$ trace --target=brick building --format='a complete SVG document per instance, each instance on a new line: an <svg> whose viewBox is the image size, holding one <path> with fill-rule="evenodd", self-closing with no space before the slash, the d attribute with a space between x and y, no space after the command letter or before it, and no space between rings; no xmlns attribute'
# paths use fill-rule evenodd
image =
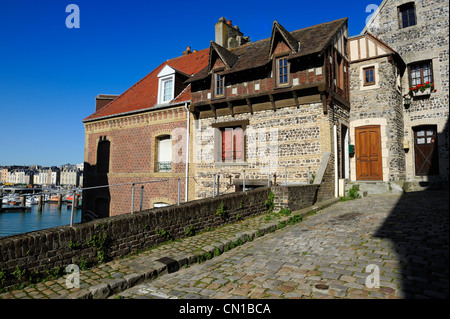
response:
<svg viewBox="0 0 450 319"><path fill-rule="evenodd" d="M160 180L166 181L152 184L138 184L135 189L135 210L139 209L140 197L140 187L144 186L143 201L143 209L177 203L178 179L181 179L181 196L184 201L186 172L185 147L188 135L186 131L188 116L187 107L190 100L190 85L184 83L190 76L203 68L207 63L209 49L191 52L189 47L182 56L164 62L120 96L108 95L99 95L96 99L96 112L84 119L85 135L84 188L90 187ZM83 191L83 220L127 213L131 211L131 185L104 188Z"/></svg>

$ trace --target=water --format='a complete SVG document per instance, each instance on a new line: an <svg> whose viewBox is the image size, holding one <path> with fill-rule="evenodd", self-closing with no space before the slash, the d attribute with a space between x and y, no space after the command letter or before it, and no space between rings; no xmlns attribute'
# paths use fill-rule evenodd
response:
<svg viewBox="0 0 450 319"><path fill-rule="evenodd" d="M71 207L67 208L67 206L64 202L59 210L57 203L45 203L43 207L42 212L38 212L38 205L31 205L31 211L25 212L6 212L0 213L0 237L29 232L44 229L66 225L70 225L71 213ZM81 222L81 209L74 209L74 224Z"/></svg>

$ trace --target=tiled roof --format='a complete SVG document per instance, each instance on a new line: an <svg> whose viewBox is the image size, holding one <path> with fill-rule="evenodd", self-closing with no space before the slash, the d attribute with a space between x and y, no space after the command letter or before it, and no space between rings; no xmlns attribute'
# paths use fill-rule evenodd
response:
<svg viewBox="0 0 450 319"><path fill-rule="evenodd" d="M193 75L208 65L209 53L209 48L184 55L164 62L142 79L110 103L83 120L85 122L126 113L134 112L151 108L157 104L158 92L158 73L167 65L175 69L188 75ZM190 100L191 91L189 84L171 103L173 104Z"/></svg>
<svg viewBox="0 0 450 319"><path fill-rule="evenodd" d="M287 32L282 26L276 25L282 34L290 33L289 42L294 46L294 40L300 43L300 50L296 53L291 53L289 59L297 58L322 52L330 42L333 37L340 28L347 23L348 18L345 18L329 22L313 26L290 32ZM222 73L228 74L266 65L271 62L270 55L271 37L267 39L251 42L235 48L230 49L231 52L239 57L239 58L229 70ZM208 66L186 81L187 83L203 79L209 75Z"/></svg>

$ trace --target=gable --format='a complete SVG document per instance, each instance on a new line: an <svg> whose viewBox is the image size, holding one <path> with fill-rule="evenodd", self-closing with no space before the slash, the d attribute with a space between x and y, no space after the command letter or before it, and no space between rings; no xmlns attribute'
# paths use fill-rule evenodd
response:
<svg viewBox="0 0 450 319"><path fill-rule="evenodd" d="M349 44L350 54L349 58L350 62L380 57L392 54L396 54L396 52L391 48L383 42L371 34L367 34L362 36L353 37L349 39Z"/></svg>

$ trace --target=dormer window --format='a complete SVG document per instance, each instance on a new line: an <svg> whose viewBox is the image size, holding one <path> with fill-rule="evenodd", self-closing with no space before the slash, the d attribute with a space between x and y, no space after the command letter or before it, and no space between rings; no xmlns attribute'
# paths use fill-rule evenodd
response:
<svg viewBox="0 0 450 319"><path fill-rule="evenodd" d="M217 97L224 96L224 76L219 74L215 74L215 96Z"/></svg>
<svg viewBox="0 0 450 319"><path fill-rule="evenodd" d="M170 78L164 79L161 80L162 92L162 101L163 103L170 102L173 98L173 79L171 76Z"/></svg>
<svg viewBox="0 0 450 319"><path fill-rule="evenodd" d="M277 59L276 63L277 67L277 84L280 85L285 85L289 84L289 71L287 57L284 57Z"/></svg>
<svg viewBox="0 0 450 319"><path fill-rule="evenodd" d="M175 74L176 70L167 65L166 65L158 75L159 81L158 86L158 104L165 104L169 102L174 99L174 92L175 84L174 86L175 78Z"/></svg>

